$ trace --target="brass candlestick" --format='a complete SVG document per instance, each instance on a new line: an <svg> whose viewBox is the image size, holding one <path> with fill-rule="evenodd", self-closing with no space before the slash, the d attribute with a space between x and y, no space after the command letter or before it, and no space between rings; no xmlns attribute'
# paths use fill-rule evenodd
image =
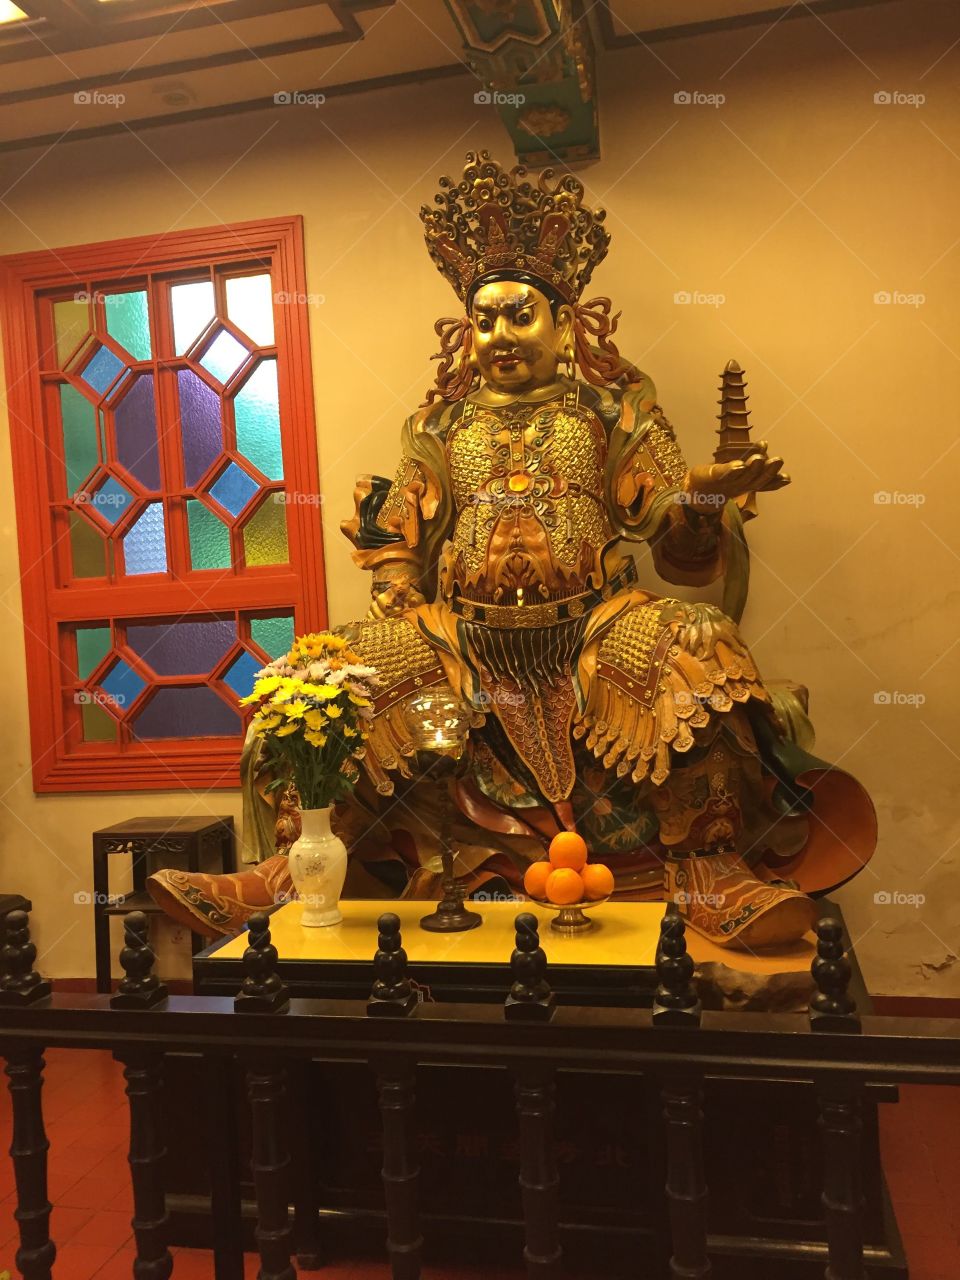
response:
<svg viewBox="0 0 960 1280"><path fill-rule="evenodd" d="M466 743L469 724L469 712L447 687L425 693L411 701L408 708L411 719L415 721L414 740L419 751L432 754L435 758L430 768L438 788L442 874L442 899L435 911L423 917L419 923L424 930L435 932L465 931L480 926L483 917L464 908L465 885L454 873L455 852L452 842L453 805L450 793Z"/></svg>

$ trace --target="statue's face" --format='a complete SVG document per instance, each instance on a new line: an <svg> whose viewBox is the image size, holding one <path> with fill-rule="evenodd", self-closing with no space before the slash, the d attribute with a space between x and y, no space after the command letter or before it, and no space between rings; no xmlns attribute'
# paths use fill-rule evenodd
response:
<svg viewBox="0 0 960 1280"><path fill-rule="evenodd" d="M554 381L564 347L570 340L572 313L571 307L560 306L555 322L547 297L533 286L513 281L501 281L482 285L473 296L470 315L474 348L481 377L493 389L505 392L522 393Z"/></svg>

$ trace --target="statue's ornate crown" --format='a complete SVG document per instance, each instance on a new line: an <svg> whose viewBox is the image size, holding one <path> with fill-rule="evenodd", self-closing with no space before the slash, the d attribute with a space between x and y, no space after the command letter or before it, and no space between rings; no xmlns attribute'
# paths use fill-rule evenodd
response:
<svg viewBox="0 0 960 1280"><path fill-rule="evenodd" d="M552 186L553 170L543 170L536 186L524 179L527 170L519 166L508 173L484 151L468 154L460 183L442 176L434 208L421 207L428 251L441 272L464 301L471 287L486 274L507 269L524 271L548 283L568 302L575 302L607 251L610 236L603 224L604 210L583 207L584 186L570 174L562 175Z"/></svg>

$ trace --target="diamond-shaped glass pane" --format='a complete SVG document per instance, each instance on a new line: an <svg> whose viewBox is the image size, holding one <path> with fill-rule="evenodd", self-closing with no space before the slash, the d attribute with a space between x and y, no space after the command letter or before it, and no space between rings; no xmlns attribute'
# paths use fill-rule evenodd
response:
<svg viewBox="0 0 960 1280"><path fill-rule="evenodd" d="M245 697L252 691L256 674L262 668L263 664L248 652L244 650L234 661L223 675L224 682L240 697Z"/></svg>
<svg viewBox="0 0 960 1280"><path fill-rule="evenodd" d="M210 488L209 492L216 501L233 516L237 516L259 490L255 481L232 460Z"/></svg>
<svg viewBox="0 0 960 1280"><path fill-rule="evenodd" d="M222 330L200 359L200 364L222 383L226 383L248 355L246 348L226 330Z"/></svg>
<svg viewBox="0 0 960 1280"><path fill-rule="evenodd" d="M145 687L145 682L133 668L123 659L118 659L101 682L101 687L109 700L119 711L127 711Z"/></svg>
<svg viewBox="0 0 960 1280"><path fill-rule="evenodd" d="M105 520L113 526L133 501L133 496L128 489L112 476L108 476L105 482L88 499L89 505Z"/></svg>
<svg viewBox="0 0 960 1280"><path fill-rule="evenodd" d="M129 575L166 572L167 566L163 504L158 502L148 505L123 538L125 572Z"/></svg>
<svg viewBox="0 0 960 1280"><path fill-rule="evenodd" d="M83 380L100 395L113 383L124 368L123 362L108 348L104 346L100 346L92 358L87 364L80 375Z"/></svg>

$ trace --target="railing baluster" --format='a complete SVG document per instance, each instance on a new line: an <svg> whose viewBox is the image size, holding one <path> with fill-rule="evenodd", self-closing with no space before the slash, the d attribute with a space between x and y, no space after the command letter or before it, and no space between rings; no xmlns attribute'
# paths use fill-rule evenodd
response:
<svg viewBox="0 0 960 1280"><path fill-rule="evenodd" d="M135 1280L168 1280L173 1268L173 1261L166 1244L169 1221L166 1208L163 1172L166 1150L162 1135L161 1107L163 1055L157 1052L134 1049L115 1052L114 1057L123 1064L130 1115L130 1139L128 1159L130 1164L134 1205L132 1225L136 1242ZM125 975L110 1002L112 1008L150 1010L165 1002L168 991L152 971L155 957L148 941L146 916L141 912L132 912L124 918L125 944L119 957Z"/></svg>
<svg viewBox="0 0 960 1280"><path fill-rule="evenodd" d="M520 1140L520 1185L525 1227L524 1255L528 1276L544 1278L558 1275L562 1253L559 1238L559 1177L553 1145L553 1118L555 1103L554 1073L549 1066L527 1064L518 1069L515 1090ZM540 944L537 919L532 913L520 913L515 920L515 946L510 959L511 987L504 1006L504 1016L509 1021L546 1022L552 1017L556 1001L546 977L547 957Z"/></svg>
<svg viewBox="0 0 960 1280"><path fill-rule="evenodd" d="M703 1166L703 1133L702 1084L700 1076L685 1073L669 1080L661 1089L667 1153L667 1174L666 1187L671 1237L670 1275L675 1280L709 1280L713 1273L707 1250L707 1219L708 1193ZM670 912L662 919L656 966L659 983L654 999L652 1018L654 1026L688 1027L695 1031L700 1025L701 1006L693 984L694 964L686 949L684 921L678 913Z"/></svg>
<svg viewBox="0 0 960 1280"><path fill-rule="evenodd" d="M415 1094L415 1071L405 1059L387 1055L376 1062L378 1102L382 1120L383 1138L382 1176L388 1225L387 1247L394 1280L418 1280L421 1273L422 1236L419 1228L418 1197L419 1166L413 1154L412 1135ZM416 1011L418 1003L417 991L407 975L407 956L402 944L399 916L385 912L378 920L378 945L374 960L374 980L367 1010L368 1016L406 1018Z"/></svg>
<svg viewBox="0 0 960 1280"><path fill-rule="evenodd" d="M256 1238L261 1260L259 1280L295 1280L296 1271L291 1261L292 1232L288 1203L290 1160L289 1147L284 1119L285 1071L271 1059L256 1057L247 1066L247 1088L252 1124L251 1162L258 1212ZM234 1003L235 1012L272 1012L283 1014L289 1011L289 995L277 971L278 952L271 944L268 915L259 911L248 920L249 944L241 960L245 977Z"/></svg>
<svg viewBox="0 0 960 1280"><path fill-rule="evenodd" d="M49 1148L42 1115L43 1049L30 1047L10 1050L5 1057L13 1115L13 1128L10 1152L13 1161L17 1195L17 1207L14 1215L19 1225L20 1243L14 1260L25 1280L49 1280L57 1250L49 1235L51 1206L47 1193L47 1155ZM3 945L0 951L0 1006L19 1007L42 1003L50 995L51 987L33 968L37 949L30 939L28 914L21 910L8 913L3 922Z"/></svg>
<svg viewBox="0 0 960 1280"><path fill-rule="evenodd" d="M865 1280L863 1249L863 1223L864 1201L862 1184L861 1099L857 1084L838 1079L818 1082L819 1122L822 1139L824 1182L822 1197L828 1240L829 1261L824 1280ZM812 1031L860 1034L861 1026L855 1003L848 990L852 970L845 955L841 923L826 917L816 925L818 944L812 972L817 988L810 1005L810 1023Z"/></svg>

